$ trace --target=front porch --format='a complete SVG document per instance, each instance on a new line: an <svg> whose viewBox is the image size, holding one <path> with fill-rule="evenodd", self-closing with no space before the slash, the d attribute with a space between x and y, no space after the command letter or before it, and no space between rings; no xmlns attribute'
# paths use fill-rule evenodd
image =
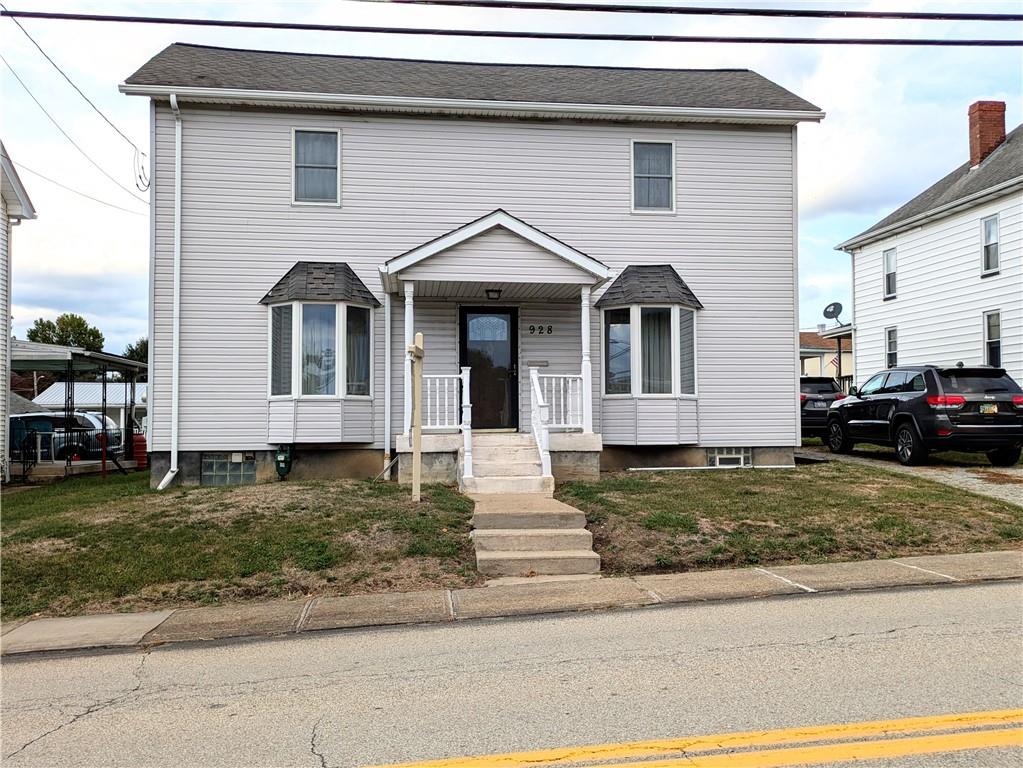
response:
<svg viewBox="0 0 1023 768"><path fill-rule="evenodd" d="M593 429L592 291L611 275L607 267L500 210L492 214L384 264L380 271L389 306L396 295L402 306L392 316L401 320L402 335L391 331L389 359L396 360L400 343L402 372L401 427L393 443L399 459L399 480L407 476L413 401L412 363L405 351L418 333L423 333L425 351L421 401L425 479L458 482L464 488L484 493L534 489L549 494L555 478L595 477L599 471L600 436Z"/></svg>

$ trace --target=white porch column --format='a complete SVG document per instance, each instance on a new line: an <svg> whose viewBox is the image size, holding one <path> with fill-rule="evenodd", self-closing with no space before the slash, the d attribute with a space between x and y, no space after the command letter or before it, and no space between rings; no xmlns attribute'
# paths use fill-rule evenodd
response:
<svg viewBox="0 0 1023 768"><path fill-rule="evenodd" d="M583 420L583 432L592 434L593 428L592 399L592 370L590 349L591 343L591 332L590 328L591 312L591 291L589 286L582 286L581 291L581 348L582 352L581 373L583 381L582 394Z"/></svg>
<svg viewBox="0 0 1023 768"><path fill-rule="evenodd" d="M404 434L411 436L412 412L412 362L406 351L409 346L413 344L414 338L414 309L413 304L414 286L412 282L406 281L404 285L404 333L405 343L401 353L404 360Z"/></svg>

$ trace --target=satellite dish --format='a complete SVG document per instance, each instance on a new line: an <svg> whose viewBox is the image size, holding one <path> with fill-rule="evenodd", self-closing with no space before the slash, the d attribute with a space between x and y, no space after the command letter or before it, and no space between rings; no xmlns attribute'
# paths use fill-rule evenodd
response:
<svg viewBox="0 0 1023 768"><path fill-rule="evenodd" d="M834 302L826 306L823 312L823 316L827 319L835 319L837 320L843 309L842 303Z"/></svg>

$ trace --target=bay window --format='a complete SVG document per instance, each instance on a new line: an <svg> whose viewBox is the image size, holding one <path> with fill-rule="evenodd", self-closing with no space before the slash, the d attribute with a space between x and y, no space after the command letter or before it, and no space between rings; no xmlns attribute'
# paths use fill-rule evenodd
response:
<svg viewBox="0 0 1023 768"><path fill-rule="evenodd" d="M696 396L696 377L695 310L682 306L631 306L603 310L604 376L604 395L612 396Z"/></svg>
<svg viewBox="0 0 1023 768"><path fill-rule="evenodd" d="M269 306L269 397L366 397L371 395L372 331L372 310L367 307L335 302L293 302Z"/></svg>

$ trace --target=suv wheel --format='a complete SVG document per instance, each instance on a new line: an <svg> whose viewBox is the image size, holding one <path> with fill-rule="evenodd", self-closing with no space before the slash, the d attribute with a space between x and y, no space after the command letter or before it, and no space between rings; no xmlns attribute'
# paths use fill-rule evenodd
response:
<svg viewBox="0 0 1023 768"><path fill-rule="evenodd" d="M1007 467L1015 465L1019 460L1023 451L1018 448L1002 448L993 450L986 452L990 463L994 466L1003 467Z"/></svg>
<svg viewBox="0 0 1023 768"><path fill-rule="evenodd" d="M826 440L829 450L833 453L849 453L853 447L853 443L849 438L844 427L839 419L832 419L828 424Z"/></svg>
<svg viewBox="0 0 1023 768"><path fill-rule="evenodd" d="M895 446L897 459L901 464L909 466L923 463L927 455L927 451L914 425L910 421L905 421L896 428L895 437Z"/></svg>

